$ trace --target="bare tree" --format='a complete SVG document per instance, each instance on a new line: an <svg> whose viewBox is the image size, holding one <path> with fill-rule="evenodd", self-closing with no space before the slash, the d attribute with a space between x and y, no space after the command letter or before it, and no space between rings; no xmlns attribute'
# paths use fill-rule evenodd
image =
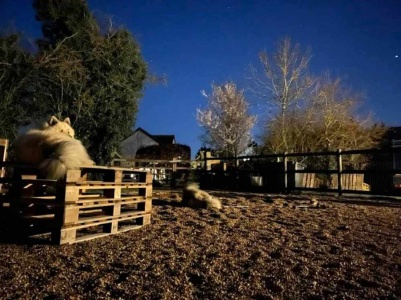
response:
<svg viewBox="0 0 401 300"><path fill-rule="evenodd" d="M311 131L314 131L315 143L320 149L330 151L340 149L347 150L372 148L377 146L386 129L384 126L377 126L374 122L372 114L363 115L358 112L358 108L362 103L362 95L354 92L349 89L344 88L340 78L333 79L327 74L318 81L316 91L311 101L311 105L308 109L312 112ZM351 155L344 158L344 162L360 168L364 162L364 157L360 155Z"/></svg>
<svg viewBox="0 0 401 300"><path fill-rule="evenodd" d="M308 68L311 57L310 50L302 51L299 44L292 45L291 40L288 37L279 42L276 52L270 55L264 50L259 55L259 60L261 64L261 68L251 67L251 78L252 86L251 91L259 98L267 111L273 114L272 118L279 122L280 132L280 136L276 136L281 140L280 150L288 151L289 147L287 139L287 127L288 129L287 119L288 112L295 107L308 96L308 93L313 85L314 81L308 74Z"/></svg>
<svg viewBox="0 0 401 300"><path fill-rule="evenodd" d="M303 107L292 109L288 114L286 122L287 127L286 129L287 143L291 152L308 152L331 151L339 149L347 150L373 148L378 145L381 137L384 133L386 127L375 124L371 114L363 116L357 113L357 109L360 103L362 103L361 96L350 90L343 87L340 78L333 79L327 74L317 80L314 91ZM265 140L265 145L271 152L277 152L277 149L282 149L282 141L280 138L280 120L272 120L269 124ZM344 163L348 163L354 166L361 166L365 159L360 155L349 155L344 159Z"/></svg>
<svg viewBox="0 0 401 300"><path fill-rule="evenodd" d="M314 142L323 149L330 150L341 148L342 149L356 149L369 148L375 146L377 141L377 135L382 133L377 130L371 131L370 128L374 125L372 115L370 114L363 116L357 113L357 108L362 102L361 96L343 87L340 79L331 79L328 74L320 78L317 87L308 107L307 110L311 111L310 116L311 127L320 131L320 134L315 134L320 138Z"/></svg>
<svg viewBox="0 0 401 300"><path fill-rule="evenodd" d="M242 90L238 91L234 83L226 83L221 86L212 85L212 94L208 95L204 90L202 93L208 100L208 106L205 110L197 109L197 120L199 124L204 129L208 144L226 155L237 157L247 148L251 140L251 130L255 123L257 117L249 115L248 110L248 103L245 99Z"/></svg>
<svg viewBox="0 0 401 300"><path fill-rule="evenodd" d="M268 113L263 140L265 151L276 153L287 152L307 152L330 151L338 149L359 149L375 147L386 127L374 125L372 115L362 116L357 113L357 109L363 97L344 87L340 79L333 79L327 74L320 77L313 78L309 75L308 68L311 57L310 50L302 51L299 44L292 45L290 38L286 38L279 43L276 52L270 55L264 51L259 54L261 68L251 67L252 91L262 100ZM361 164L362 160L360 156L347 156L351 164Z"/></svg>

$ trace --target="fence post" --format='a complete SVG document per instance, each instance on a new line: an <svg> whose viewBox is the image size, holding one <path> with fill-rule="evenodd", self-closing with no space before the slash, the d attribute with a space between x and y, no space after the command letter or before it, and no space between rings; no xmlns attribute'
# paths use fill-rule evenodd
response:
<svg viewBox="0 0 401 300"><path fill-rule="evenodd" d="M204 150L204 158L203 156L204 160L204 171L207 171L207 152L208 151Z"/></svg>
<svg viewBox="0 0 401 300"><path fill-rule="evenodd" d="M288 190L288 161L287 152L284 152L283 155L284 172L284 192L286 193L290 192Z"/></svg>
<svg viewBox="0 0 401 300"><path fill-rule="evenodd" d="M338 149L337 152L337 156L336 154L337 160L337 166L338 188L338 192L339 196L342 196L342 162L341 149Z"/></svg>
<svg viewBox="0 0 401 300"><path fill-rule="evenodd" d="M172 188L174 188L176 187L177 171L177 162L175 162L176 158L173 158L173 162L172 160L171 164L172 173L170 186Z"/></svg>

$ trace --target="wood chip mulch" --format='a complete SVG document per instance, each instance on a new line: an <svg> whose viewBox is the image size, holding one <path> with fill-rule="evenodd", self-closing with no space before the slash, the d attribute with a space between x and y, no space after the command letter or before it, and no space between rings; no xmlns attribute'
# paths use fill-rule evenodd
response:
<svg viewBox="0 0 401 300"><path fill-rule="evenodd" d="M18 242L12 242L5 239L0 240L0 299L401 299L401 205L371 205L365 201L346 203L328 200L319 195L312 199L222 192L210 192L222 200L223 208L221 212L180 206L181 195L177 192L160 192L154 191L152 223L140 229L72 245L55 246L47 243L47 238Z"/></svg>

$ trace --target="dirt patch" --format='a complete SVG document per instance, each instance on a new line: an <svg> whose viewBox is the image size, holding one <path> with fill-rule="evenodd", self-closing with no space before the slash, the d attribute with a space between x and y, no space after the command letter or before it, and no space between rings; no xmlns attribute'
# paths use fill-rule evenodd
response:
<svg viewBox="0 0 401 300"><path fill-rule="evenodd" d="M90 299L94 298L151 299L395 299L401 298L401 207L397 205L365 205L363 201L351 204L342 203L329 198L315 197L317 204L311 198L217 192L210 192L222 200L223 207L221 211L188 208L180 205L180 192L154 192L152 224L138 230L74 245L54 246L43 243L21 244L2 242L0 246L0 299Z"/></svg>

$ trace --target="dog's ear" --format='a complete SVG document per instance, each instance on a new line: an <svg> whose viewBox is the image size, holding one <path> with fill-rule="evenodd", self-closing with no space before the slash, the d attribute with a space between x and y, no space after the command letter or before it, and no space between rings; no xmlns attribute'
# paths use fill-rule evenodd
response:
<svg viewBox="0 0 401 300"><path fill-rule="evenodd" d="M50 122L48 122L50 126L52 126L58 123L60 121L54 116L52 116L49 121Z"/></svg>
<svg viewBox="0 0 401 300"><path fill-rule="evenodd" d="M64 119L64 122L71 126L70 118L68 117Z"/></svg>

